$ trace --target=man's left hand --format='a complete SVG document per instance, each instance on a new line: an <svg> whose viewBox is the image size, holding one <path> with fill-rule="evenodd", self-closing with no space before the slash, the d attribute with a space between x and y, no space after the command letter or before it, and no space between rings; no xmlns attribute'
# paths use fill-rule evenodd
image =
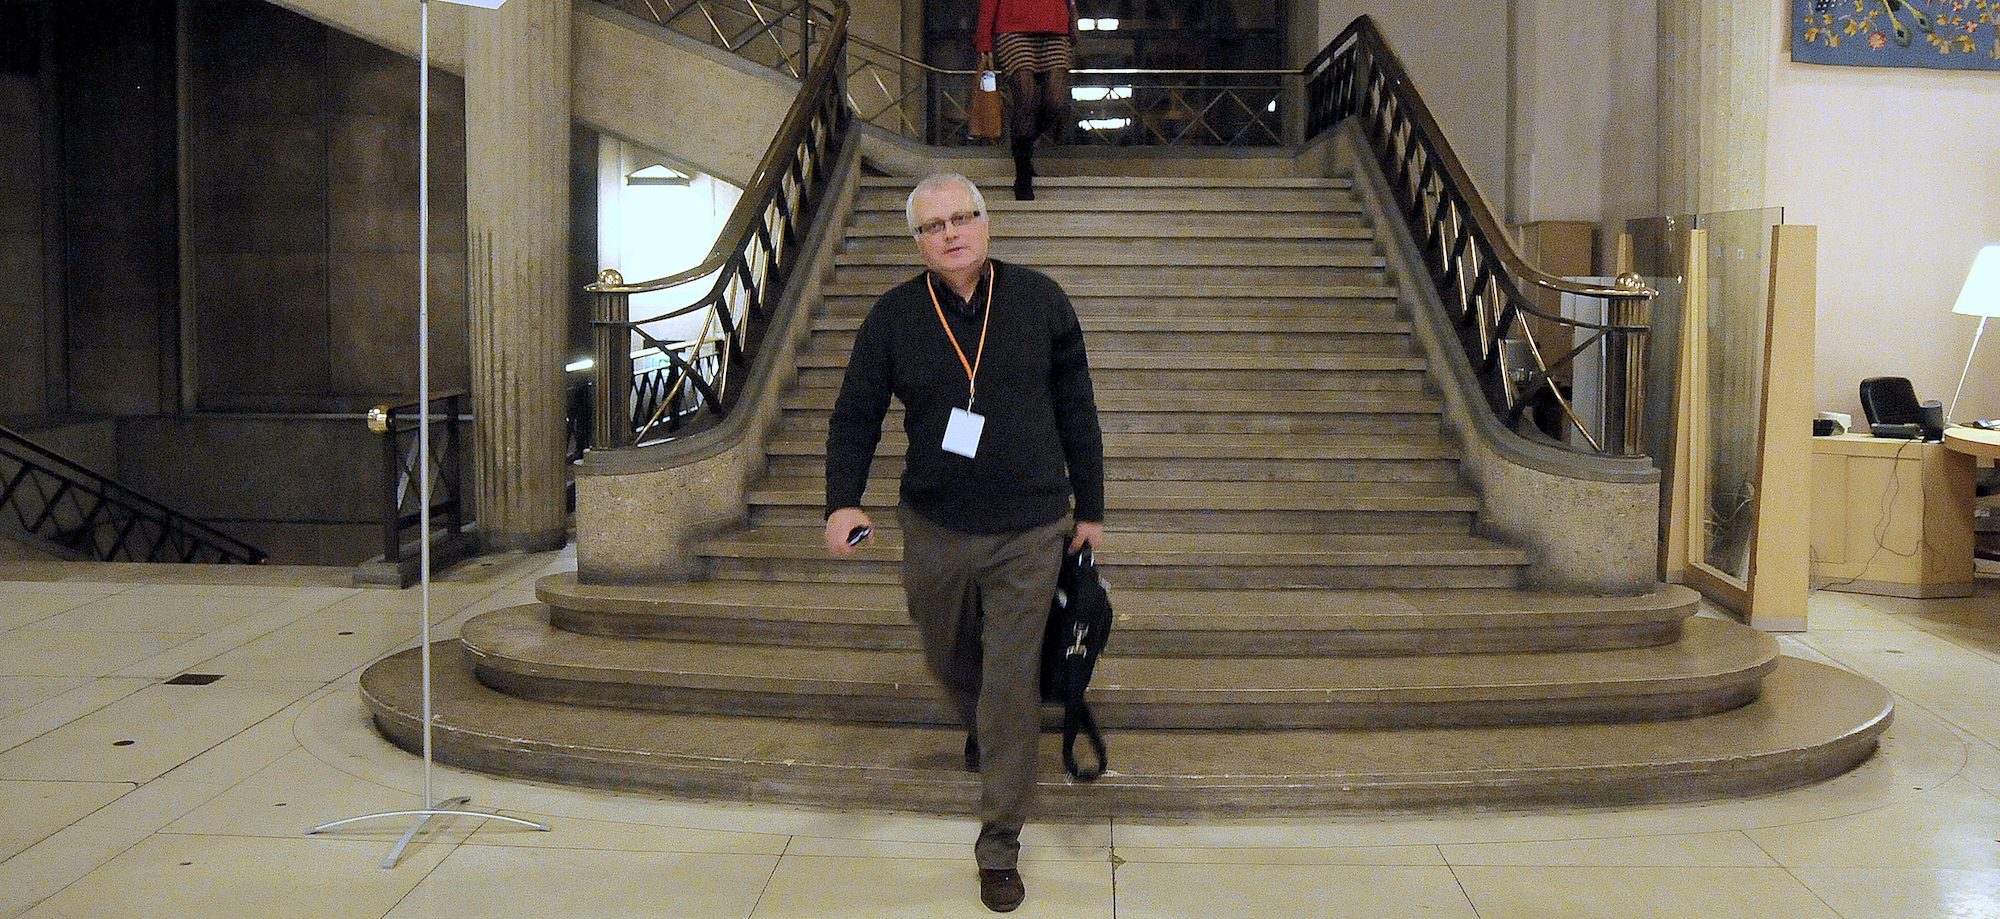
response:
<svg viewBox="0 0 2000 919"><path fill-rule="evenodd" d="M1087 544L1095 554L1104 537L1104 530L1102 522L1078 521L1075 525L1074 534L1069 546L1068 551L1073 554L1079 551Z"/></svg>

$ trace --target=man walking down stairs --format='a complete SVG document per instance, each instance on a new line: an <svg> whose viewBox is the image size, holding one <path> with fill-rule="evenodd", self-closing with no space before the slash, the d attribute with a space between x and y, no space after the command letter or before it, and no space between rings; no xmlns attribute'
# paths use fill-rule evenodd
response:
<svg viewBox="0 0 2000 919"><path fill-rule="evenodd" d="M988 220L981 191L963 176L942 173L918 182L905 205L910 228L927 269L881 296L860 329L830 424L827 442L827 552L850 557L874 525L859 505L892 393L905 410L909 448L897 506L904 536L903 584L931 668L968 730L967 765L982 774L981 828L975 847L982 903L1001 913L1018 907L1026 892L1018 868L1021 831L1035 792L1040 722L1039 666L1042 636L1062 552L1096 548L1103 538L1103 456L1082 331L1062 289L1037 271L988 259Z"/></svg>

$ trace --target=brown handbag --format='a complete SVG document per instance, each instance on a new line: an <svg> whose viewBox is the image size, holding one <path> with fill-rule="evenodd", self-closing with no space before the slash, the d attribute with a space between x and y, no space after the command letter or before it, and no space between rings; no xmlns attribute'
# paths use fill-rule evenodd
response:
<svg viewBox="0 0 2000 919"><path fill-rule="evenodd" d="M968 136L974 139L991 140L998 139L1002 133L1002 107L997 84L997 78L992 69L990 55L982 55L979 69L974 75L974 82L968 108Z"/></svg>

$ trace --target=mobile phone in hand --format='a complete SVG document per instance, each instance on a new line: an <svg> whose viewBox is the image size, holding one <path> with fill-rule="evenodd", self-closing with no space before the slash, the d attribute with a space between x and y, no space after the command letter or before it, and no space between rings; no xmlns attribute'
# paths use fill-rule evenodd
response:
<svg viewBox="0 0 2000 919"><path fill-rule="evenodd" d="M853 528L846 537L846 544L851 547L857 546L871 536L873 530L868 526L864 525Z"/></svg>

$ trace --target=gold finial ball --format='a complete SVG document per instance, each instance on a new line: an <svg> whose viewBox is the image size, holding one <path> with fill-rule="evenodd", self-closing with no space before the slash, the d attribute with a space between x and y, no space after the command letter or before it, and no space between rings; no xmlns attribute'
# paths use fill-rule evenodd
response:
<svg viewBox="0 0 2000 919"><path fill-rule="evenodd" d="M387 405L377 405L369 409L366 414L366 423L369 430L378 435L387 433L389 429L389 411Z"/></svg>
<svg viewBox="0 0 2000 919"><path fill-rule="evenodd" d="M1647 286L1642 276L1636 273L1628 271L1618 274L1615 280L1615 285L1619 290L1634 291L1646 290Z"/></svg>
<svg viewBox="0 0 2000 919"><path fill-rule="evenodd" d="M624 283L622 275L617 269L611 268L606 268L601 270L598 276L598 282L602 285L616 286Z"/></svg>

